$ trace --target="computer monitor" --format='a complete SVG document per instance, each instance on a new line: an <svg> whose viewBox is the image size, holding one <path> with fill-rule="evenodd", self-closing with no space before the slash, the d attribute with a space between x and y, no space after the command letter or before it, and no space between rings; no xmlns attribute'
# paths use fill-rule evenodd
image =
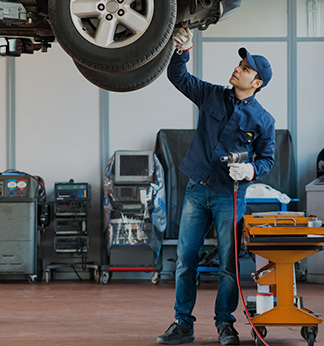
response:
<svg viewBox="0 0 324 346"><path fill-rule="evenodd" d="M115 183L129 183L133 184L142 183L148 183L152 182L152 172L151 172L153 165L153 152L149 151L116 151L115 156Z"/></svg>

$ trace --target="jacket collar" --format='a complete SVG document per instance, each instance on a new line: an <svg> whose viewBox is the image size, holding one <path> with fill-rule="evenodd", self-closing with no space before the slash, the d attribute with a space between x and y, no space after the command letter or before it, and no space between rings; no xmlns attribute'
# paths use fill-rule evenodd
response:
<svg viewBox="0 0 324 346"><path fill-rule="evenodd" d="M229 98L233 103L234 104L238 105L240 109L244 107L246 105L248 105L254 102L255 100L255 94L254 94L251 96L242 100L237 99L235 96L234 86L229 92Z"/></svg>

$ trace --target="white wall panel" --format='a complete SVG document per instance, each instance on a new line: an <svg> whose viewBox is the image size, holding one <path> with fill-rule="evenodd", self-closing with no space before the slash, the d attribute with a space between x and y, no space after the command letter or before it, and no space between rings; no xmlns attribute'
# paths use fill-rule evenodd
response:
<svg viewBox="0 0 324 346"><path fill-rule="evenodd" d="M287 0L243 0L242 6L230 17L220 22L215 25L211 25L204 33L204 37L287 37Z"/></svg>
<svg viewBox="0 0 324 346"><path fill-rule="evenodd" d="M49 189L53 188L54 182L71 178L75 178L75 180L92 181L98 177L99 157L99 90L86 81L75 68L72 61L56 43L47 54L38 53L33 56L24 56L16 60L16 125L17 153L16 157L17 169L28 171L43 176L49 184Z"/></svg>
<svg viewBox="0 0 324 346"><path fill-rule="evenodd" d="M98 257L100 252L94 244L100 241L100 168L99 121L99 89L84 79L74 66L73 62L58 44L54 44L47 54L37 53L33 56L24 56L16 60L16 169L44 178L48 193L48 201L54 201L53 191L55 182L68 181L72 178L77 182L87 182L91 184L90 234L91 245L90 249L95 250L93 256ZM53 241L49 233L45 235L50 250L53 246Z"/></svg>
<svg viewBox="0 0 324 346"><path fill-rule="evenodd" d="M4 171L7 167L6 166L6 140L7 136L6 135L6 58L1 57L3 58L0 58L0 77L1 75L0 82L0 171Z"/></svg>
<svg viewBox="0 0 324 346"><path fill-rule="evenodd" d="M109 102L109 126L110 130L109 135L109 146L111 155L116 150L124 150L128 149L135 150L153 150L157 133L161 129L191 129L194 125L193 117L194 109L192 103L181 94L168 80L165 71L162 75L148 87L129 93L110 93ZM187 65L190 71L192 62Z"/></svg>
<svg viewBox="0 0 324 346"><path fill-rule="evenodd" d="M316 178L316 164L317 156L324 147L324 137L323 133L324 127L323 90L322 86L323 84L324 73L321 67L323 63L324 50L324 46L323 42L300 42L298 46L297 105L298 109L297 136L298 168L298 187L302 195L305 189L305 185Z"/></svg>
<svg viewBox="0 0 324 346"><path fill-rule="evenodd" d="M238 54L239 47L246 47L251 54L264 55L269 61L273 70L273 77L267 86L255 96L258 100L273 116L276 120L276 129L287 129L287 123L288 119L287 110L287 47L286 43L278 42L250 42L246 43L242 42L205 42L203 45L203 79L213 83L232 87L229 83L230 76L241 59Z"/></svg>

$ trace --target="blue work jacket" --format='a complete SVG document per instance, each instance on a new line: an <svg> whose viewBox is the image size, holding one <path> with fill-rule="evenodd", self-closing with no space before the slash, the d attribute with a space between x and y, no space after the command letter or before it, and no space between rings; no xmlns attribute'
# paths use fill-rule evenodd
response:
<svg viewBox="0 0 324 346"><path fill-rule="evenodd" d="M189 60L189 51L184 51L182 55L174 54L168 67L168 77L175 87L199 107L199 116L196 133L180 166L182 172L197 183L203 183L209 177L208 188L222 193L233 194L233 181L229 174L229 168L226 162L221 162L220 157L229 152L247 151L249 155L247 162L253 163L254 171L253 179L257 179L270 170L274 162L275 136L274 118L259 104L254 95L243 100L238 100L234 95L234 88L230 89L203 81L187 72L186 64ZM244 180L239 183L238 196L244 198L249 182Z"/></svg>

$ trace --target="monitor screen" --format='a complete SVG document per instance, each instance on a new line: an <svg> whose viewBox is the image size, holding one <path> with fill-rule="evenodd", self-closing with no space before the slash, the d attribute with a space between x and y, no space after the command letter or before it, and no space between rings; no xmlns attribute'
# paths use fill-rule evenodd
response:
<svg viewBox="0 0 324 346"><path fill-rule="evenodd" d="M152 181L152 171L151 173L153 162L153 152L147 151L117 151L115 158L115 182L117 183L121 182L126 183L148 183Z"/></svg>
<svg viewBox="0 0 324 346"><path fill-rule="evenodd" d="M123 176L147 176L149 173L149 163L148 156L146 155L123 155L121 156L120 157L120 175Z"/></svg>

